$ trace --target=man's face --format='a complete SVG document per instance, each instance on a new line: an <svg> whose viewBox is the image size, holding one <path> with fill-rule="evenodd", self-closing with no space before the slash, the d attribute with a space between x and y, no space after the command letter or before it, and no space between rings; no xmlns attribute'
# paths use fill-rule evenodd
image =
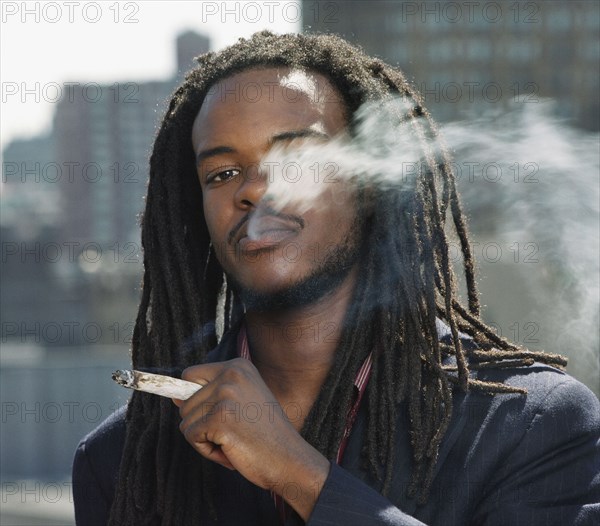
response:
<svg viewBox="0 0 600 526"><path fill-rule="evenodd" d="M248 236L249 219L256 215L257 208L267 188L267 176L257 168L261 159L273 145L297 145L298 141L327 140L343 131L347 124L342 98L325 77L319 74L283 68L253 69L233 75L216 84L209 92L195 120L192 133L193 146L198 160L197 170L202 190L205 218L217 258L249 308L281 308L309 303L319 298L339 284L356 262L361 238L361 221L354 197L349 197L339 183L329 184L316 207L299 216L293 209L267 213L255 237Z"/></svg>

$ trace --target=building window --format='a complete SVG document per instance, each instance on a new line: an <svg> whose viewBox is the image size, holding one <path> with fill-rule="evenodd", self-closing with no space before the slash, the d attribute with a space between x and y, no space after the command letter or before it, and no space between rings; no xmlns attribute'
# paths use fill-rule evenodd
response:
<svg viewBox="0 0 600 526"><path fill-rule="evenodd" d="M549 10L547 18L547 27L552 30L559 31L565 31L571 29L573 23L570 9L566 8L558 8Z"/></svg>
<svg viewBox="0 0 600 526"><path fill-rule="evenodd" d="M456 42L448 39L440 39L429 42L426 53L428 58L431 62L437 62L453 60L457 55Z"/></svg>
<svg viewBox="0 0 600 526"><path fill-rule="evenodd" d="M468 59L473 60L484 61L490 59L492 55L492 46L490 41L485 39L473 38L467 42L467 51L466 55Z"/></svg>
<svg viewBox="0 0 600 526"><path fill-rule="evenodd" d="M524 39L522 40L510 40L505 42L505 56L508 60L518 62L526 62L531 61L539 57L541 51L541 47L538 42Z"/></svg>

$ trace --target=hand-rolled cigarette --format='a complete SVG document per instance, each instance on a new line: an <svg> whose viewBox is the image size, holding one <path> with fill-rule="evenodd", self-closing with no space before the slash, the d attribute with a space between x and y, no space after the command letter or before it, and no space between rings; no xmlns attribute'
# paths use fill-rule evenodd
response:
<svg viewBox="0 0 600 526"><path fill-rule="evenodd" d="M154 394L165 397L186 400L203 387L202 385L172 377L133 370L118 370L112 373L112 379L119 384L125 387Z"/></svg>

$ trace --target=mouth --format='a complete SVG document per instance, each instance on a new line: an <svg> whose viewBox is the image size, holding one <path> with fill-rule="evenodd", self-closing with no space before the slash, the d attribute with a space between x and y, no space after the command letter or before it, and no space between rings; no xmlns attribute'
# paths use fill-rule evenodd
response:
<svg viewBox="0 0 600 526"><path fill-rule="evenodd" d="M294 218L281 217L269 215L257 217L245 222L237 234L235 241L242 252L253 252L263 250L271 249L292 238L298 235L304 224Z"/></svg>

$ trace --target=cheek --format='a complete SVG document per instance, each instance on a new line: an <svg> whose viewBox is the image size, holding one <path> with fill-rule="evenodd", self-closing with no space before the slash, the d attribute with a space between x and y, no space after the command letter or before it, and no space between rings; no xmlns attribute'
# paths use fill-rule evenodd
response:
<svg viewBox="0 0 600 526"><path fill-rule="evenodd" d="M351 230L354 225L356 220L356 216L358 212L356 204L353 200L344 198L339 200L335 205L330 208L325 215L324 224L327 225L327 231L332 237L337 238L346 234Z"/></svg>
<svg viewBox="0 0 600 526"><path fill-rule="evenodd" d="M215 243L219 242L220 232L219 226L222 226L224 223L223 219L219 217L218 208L215 203L208 200L205 197L203 200L204 212L204 216L205 220L209 233L212 242Z"/></svg>

